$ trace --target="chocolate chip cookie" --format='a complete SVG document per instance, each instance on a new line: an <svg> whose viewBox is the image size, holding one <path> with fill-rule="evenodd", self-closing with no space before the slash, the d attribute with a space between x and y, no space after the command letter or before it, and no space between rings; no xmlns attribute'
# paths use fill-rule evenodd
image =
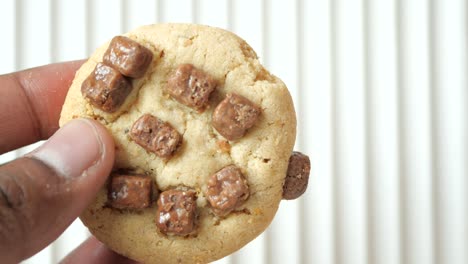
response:
<svg viewBox="0 0 468 264"><path fill-rule="evenodd" d="M294 199L301 195L307 186L310 163L305 155L292 152L296 134L296 118L292 100L287 88L281 80L268 72L259 62L256 54L244 40L225 30L193 24L160 24L141 27L122 36L118 36L101 46L78 71L68 93L60 119L61 126L74 118L83 117L99 120L114 137L116 151L114 170L95 200L81 216L82 221L96 237L116 252L143 263L205 263L219 259L234 252L263 232L272 220L282 199Z"/></svg>

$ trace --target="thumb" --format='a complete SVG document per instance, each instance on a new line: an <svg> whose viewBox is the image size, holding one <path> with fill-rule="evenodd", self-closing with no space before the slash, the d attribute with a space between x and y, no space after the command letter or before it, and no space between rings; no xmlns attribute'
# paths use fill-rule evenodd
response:
<svg viewBox="0 0 468 264"><path fill-rule="evenodd" d="M47 142L25 157L15 160L0 167L0 262L5 263L17 262L30 256L42 249L58 237L64 230L86 207L94 198L100 188L104 183L112 168L114 159L114 143L104 127L95 121L84 119L77 119L67 124L53 135Z"/></svg>

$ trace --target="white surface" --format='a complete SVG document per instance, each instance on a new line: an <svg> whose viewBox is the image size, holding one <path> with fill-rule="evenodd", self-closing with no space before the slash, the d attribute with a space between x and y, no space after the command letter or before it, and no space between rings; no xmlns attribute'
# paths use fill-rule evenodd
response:
<svg viewBox="0 0 468 264"><path fill-rule="evenodd" d="M365 28L367 53L365 51L366 75L366 119L367 148L366 159L367 178L368 234L368 245L373 245L368 250L368 263L398 263L401 255L399 246L400 236L399 212L398 208L400 199L398 175L398 111L397 52L396 7L394 2L385 0L366 1L365 12Z"/></svg>
<svg viewBox="0 0 468 264"><path fill-rule="evenodd" d="M298 115L299 129L296 148L309 154L313 166L308 192L298 201L282 202L278 215L267 232L238 252L216 263L311 263L315 264L342 263L423 263L427 264L468 263L468 79L468 24L466 0L298 0L294 1L268 0L137 0L1 0L0 5L0 19L2 30L0 45L0 74L53 62L84 58L100 45L114 36L143 24L159 22L197 22L232 30L250 43L268 68L283 79L291 90ZM24 263L55 263L89 235L77 220L55 243ZM32 148L1 155L0 161L4 162L28 151Z"/></svg>
<svg viewBox="0 0 468 264"><path fill-rule="evenodd" d="M467 262L468 222L466 207L468 178L467 161L468 152L467 143L468 104L467 100L468 88L467 76L468 72L467 49L468 45L467 36L467 2L457 1L446 1L448 3L434 2L432 18L433 63L431 69L433 84L432 90L433 102L432 115L434 154L433 172L434 176L434 225L435 247L439 249L435 255L435 260L439 263L446 263L461 264Z"/></svg>
<svg viewBox="0 0 468 264"><path fill-rule="evenodd" d="M303 145L301 149L310 156L312 170L308 190L303 197L301 208L302 212L301 225L302 234L301 245L302 263L335 263L335 251L334 204L335 200L333 193L334 186L333 171L333 154L334 143L332 139L333 134L332 121L333 112L332 85L333 81L331 72L332 62L331 48L332 44L331 15L331 4L327 1L303 1L302 12L303 24L300 36L304 36L301 47L303 53L299 69L301 74L300 85L300 103L295 107L303 114L299 117L302 124L298 134Z"/></svg>
<svg viewBox="0 0 468 264"><path fill-rule="evenodd" d="M337 263L350 263L357 264L366 262L367 249L366 187L366 174L365 159L366 155L365 106L365 78L363 20L363 0L339 0L334 3L334 9L332 13L332 31L334 42L332 46L332 60L333 66L332 75L335 81L332 85L333 107L334 115L332 116L333 136L334 143L333 154L334 159L333 169L335 202L334 206L335 220L335 255Z"/></svg>

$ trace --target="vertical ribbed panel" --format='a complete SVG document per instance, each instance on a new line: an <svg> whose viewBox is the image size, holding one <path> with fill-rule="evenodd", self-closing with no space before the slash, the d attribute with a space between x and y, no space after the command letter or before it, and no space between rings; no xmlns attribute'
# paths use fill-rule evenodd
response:
<svg viewBox="0 0 468 264"><path fill-rule="evenodd" d="M365 106L365 78L364 51L363 0L333 0L332 29L334 43L332 44L333 68L332 76L334 80L332 89L333 95L333 109L334 113L332 119L334 147L333 159L334 189L334 199L335 260L337 264L348 263L356 264L366 263L367 249L366 192L366 174L365 159L366 155Z"/></svg>
<svg viewBox="0 0 468 264"><path fill-rule="evenodd" d="M17 51L16 66L20 69L33 67L51 61L51 10L51 0L45 0L41 1L33 0L17 0L16 3L16 38L17 42L16 45Z"/></svg>
<svg viewBox="0 0 468 264"><path fill-rule="evenodd" d="M123 19L123 10L122 1L108 0L98 0L100 1L87 0L86 2L87 8L86 21L88 28L87 27L88 50L88 55L91 55L96 48L108 41L115 36L122 33L125 22Z"/></svg>
<svg viewBox="0 0 468 264"><path fill-rule="evenodd" d="M407 1L403 0L398 0L397 4L398 56L398 88L399 148L399 156L401 228L401 245L402 263L434 263L433 258L434 246L432 192L433 184L433 175L432 166L433 160L431 140L431 106L429 66L431 62L429 48L429 10L428 1L422 0Z"/></svg>
<svg viewBox="0 0 468 264"><path fill-rule="evenodd" d="M228 16L229 0L220 0L216 1L210 0L198 0L198 4L197 6L195 15L196 19L196 23L214 26L227 29L229 26L229 14ZM217 12L213 12L214 9Z"/></svg>
<svg viewBox="0 0 468 264"><path fill-rule="evenodd" d="M155 23L157 20L157 2L153 0L138 0L138 2L131 0L122 0L123 4L122 13L123 11L123 25L122 32L126 32L143 25Z"/></svg>
<svg viewBox="0 0 468 264"><path fill-rule="evenodd" d="M16 41L16 30L15 23L16 25L15 9L16 11L15 4L16 6L15 0L8 0L0 2L0 14L2 15L1 22L4 26L2 28L4 36L0 42L1 59L0 68L0 74L12 71L15 69Z"/></svg>
<svg viewBox="0 0 468 264"><path fill-rule="evenodd" d="M193 19L193 12L192 10L194 1L190 0L159 0L161 9L160 12L161 16L159 20L160 22L167 23L171 22L176 23L191 23Z"/></svg>
<svg viewBox="0 0 468 264"><path fill-rule="evenodd" d="M86 16L86 5L85 1L61 0L53 0L52 13L51 20L52 18L51 47L52 45L51 54L54 61L61 62L59 61L74 60L88 57L86 48L87 30L86 25L87 21Z"/></svg>
<svg viewBox="0 0 468 264"><path fill-rule="evenodd" d="M466 124L468 121L466 96L468 89L467 77L468 73L467 60L467 51L468 45L467 38L468 30L466 17L467 5L465 0L439 1L431 0L430 5L430 23L431 27L430 36L432 62L431 67L431 96L432 102L431 109L433 156L433 217L433 224L435 255L435 263L444 263L459 264L468 262L466 249L468 220L466 213L468 171L466 170L467 138Z"/></svg>
<svg viewBox="0 0 468 264"><path fill-rule="evenodd" d="M366 72L365 76L366 138L366 145L367 215L368 263L395 264L400 262L399 201L400 197L398 171L398 122L397 55L396 8L395 2L386 0L364 0L364 25L365 68Z"/></svg>
<svg viewBox="0 0 468 264"><path fill-rule="evenodd" d="M398 151L397 92L397 57L396 7L394 2L383 0L374 1L366 0L365 6L366 74L366 119L367 150L366 165L367 169L368 241L368 263L399 263L400 259L399 240L400 242L399 205Z"/></svg>
<svg viewBox="0 0 468 264"><path fill-rule="evenodd" d="M312 168L308 190L303 198L302 204L303 216L301 229L302 237L301 246L302 252L302 263L315 263L322 264L335 263L335 250L334 209L333 204L335 200L333 193L334 188L332 155L334 143L332 139L333 135L332 118L333 114L332 87L332 60L332 35L331 18L333 5L328 1L311 1L303 0L302 16L304 20L302 33L303 39L303 51L300 70L302 74L301 97L302 105L296 105L304 115L297 117L302 124L302 146L301 150L310 155L311 164Z"/></svg>
<svg viewBox="0 0 468 264"><path fill-rule="evenodd" d="M223 264L258 263L312 263L425 264L468 263L468 5L466 0L297 0L293 1L261 0L1 0L0 5L0 21L2 25L2 40L0 44L0 74L53 62L85 58L99 46L114 36L144 24L160 22L195 22L229 29L248 41L257 52L261 60L272 73L281 77L291 90L299 120L296 149L311 155L312 171L308 192L298 201L282 201L276 218L266 232L238 252L215 263ZM78 219L55 243L23 263L56 263L89 235ZM36 145L2 155L0 161L5 162L32 150Z"/></svg>

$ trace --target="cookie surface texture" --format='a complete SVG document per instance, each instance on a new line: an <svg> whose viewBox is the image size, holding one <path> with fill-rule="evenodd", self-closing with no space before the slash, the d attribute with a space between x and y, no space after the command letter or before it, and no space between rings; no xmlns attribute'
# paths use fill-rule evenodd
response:
<svg viewBox="0 0 468 264"><path fill-rule="evenodd" d="M196 192L196 231L189 235L167 235L156 226L158 197L154 197L150 206L139 210L119 210L109 206L107 185L103 187L95 200L81 216L81 220L97 238L118 253L144 263L206 263L219 259L236 251L263 232L273 219L282 197L282 190L290 155L294 145L296 132L296 117L291 97L284 83L278 78L270 74L260 63L256 54L244 40L226 30L193 24L158 24L141 27L123 35L151 50L153 58L144 75L138 78L127 77L134 88L115 112L106 112L92 105L81 92L82 84L95 68L101 62L110 42L101 46L77 72L64 104L60 121L61 126L75 118L92 118L102 123L113 136L116 146L116 158L113 171L122 170L137 171L152 178L158 193L173 189L189 189ZM257 119L241 138L231 141L225 138L212 127L213 109L231 93L237 94L246 98L261 109ZM214 214L205 194L210 177L222 169L233 164L239 168L248 185L248 198L228 214L221 216ZM208 105L201 111L180 102L172 97L167 91L168 79L181 64L190 64L215 80L216 87L209 96ZM171 157L160 157L135 142L130 135L134 123L145 114L149 114L168 124L182 136L181 142Z"/></svg>

